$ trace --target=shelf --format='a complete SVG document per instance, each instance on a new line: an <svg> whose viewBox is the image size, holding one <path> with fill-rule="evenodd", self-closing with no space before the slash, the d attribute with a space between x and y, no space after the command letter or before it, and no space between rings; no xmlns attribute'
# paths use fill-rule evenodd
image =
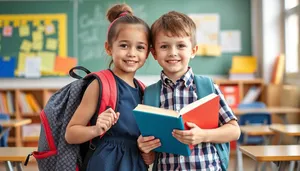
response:
<svg viewBox="0 0 300 171"><path fill-rule="evenodd" d="M214 79L215 83L218 84L237 84L241 83L246 84L262 84L263 82L263 80L261 79L245 80L237 80L221 79Z"/></svg>
<svg viewBox="0 0 300 171"><path fill-rule="evenodd" d="M13 137L8 137L8 142L11 143L15 143L15 138Z"/></svg>
<svg viewBox="0 0 300 171"><path fill-rule="evenodd" d="M23 137L23 141L26 142L38 142L39 138L39 136L25 136L27 137Z"/></svg>

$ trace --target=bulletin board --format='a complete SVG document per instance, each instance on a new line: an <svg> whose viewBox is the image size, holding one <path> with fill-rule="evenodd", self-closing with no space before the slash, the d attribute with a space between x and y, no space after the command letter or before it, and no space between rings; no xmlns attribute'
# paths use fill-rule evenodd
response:
<svg viewBox="0 0 300 171"><path fill-rule="evenodd" d="M54 71L55 60L57 56L63 57L67 57L68 53L67 52L68 43L67 45L67 14L11 14L9 15L0 15L0 56L12 56L17 58L17 62L15 67L16 75L20 76L24 71L25 58L28 57L37 57L37 56L41 58L41 68L42 72L46 72L50 73Z"/></svg>

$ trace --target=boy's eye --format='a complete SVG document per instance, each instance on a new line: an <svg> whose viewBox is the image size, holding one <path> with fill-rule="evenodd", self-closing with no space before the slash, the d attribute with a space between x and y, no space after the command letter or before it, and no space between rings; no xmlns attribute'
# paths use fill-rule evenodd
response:
<svg viewBox="0 0 300 171"><path fill-rule="evenodd" d="M183 48L187 46L183 44L179 44L178 46L179 48Z"/></svg>
<svg viewBox="0 0 300 171"><path fill-rule="evenodd" d="M145 49L145 47L143 46L137 46L137 49L140 50Z"/></svg>
<svg viewBox="0 0 300 171"><path fill-rule="evenodd" d="M166 49L167 47L167 45L161 45L160 48L162 49Z"/></svg>

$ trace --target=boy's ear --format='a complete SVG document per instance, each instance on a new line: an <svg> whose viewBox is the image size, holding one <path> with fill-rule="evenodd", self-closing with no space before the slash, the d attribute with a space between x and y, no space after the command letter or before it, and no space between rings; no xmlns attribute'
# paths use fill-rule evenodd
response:
<svg viewBox="0 0 300 171"><path fill-rule="evenodd" d="M153 56L155 60L157 60L157 56L154 48L152 46L150 49L151 53Z"/></svg>
<svg viewBox="0 0 300 171"><path fill-rule="evenodd" d="M112 56L111 48L106 40L105 44L105 48L107 55Z"/></svg>
<svg viewBox="0 0 300 171"><path fill-rule="evenodd" d="M198 45L197 45L192 49L192 53L191 58L194 58L198 50Z"/></svg>

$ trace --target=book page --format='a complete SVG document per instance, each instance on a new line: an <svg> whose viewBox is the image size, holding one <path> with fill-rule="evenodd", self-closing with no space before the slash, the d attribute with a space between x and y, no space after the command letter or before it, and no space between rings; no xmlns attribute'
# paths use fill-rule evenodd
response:
<svg viewBox="0 0 300 171"><path fill-rule="evenodd" d="M181 115L175 111L169 109L165 109L156 107L149 106L147 105L139 104L134 110L143 112L151 114L164 115L166 116L177 117L177 118Z"/></svg>

